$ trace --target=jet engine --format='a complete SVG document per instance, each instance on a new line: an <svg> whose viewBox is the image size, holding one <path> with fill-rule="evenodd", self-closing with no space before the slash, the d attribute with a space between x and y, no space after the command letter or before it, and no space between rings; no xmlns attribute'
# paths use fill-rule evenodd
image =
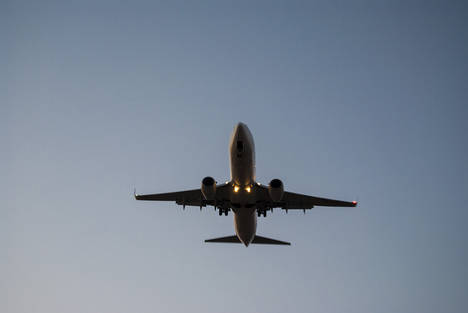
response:
<svg viewBox="0 0 468 313"><path fill-rule="evenodd" d="M270 181L268 188L269 193L270 197L273 201L277 202L281 201L281 200L283 196L284 190L282 181L279 179L274 179Z"/></svg>
<svg viewBox="0 0 468 313"><path fill-rule="evenodd" d="M216 192L216 181L211 177L207 176L202 180L201 187L201 191L206 200L212 200L215 198Z"/></svg>

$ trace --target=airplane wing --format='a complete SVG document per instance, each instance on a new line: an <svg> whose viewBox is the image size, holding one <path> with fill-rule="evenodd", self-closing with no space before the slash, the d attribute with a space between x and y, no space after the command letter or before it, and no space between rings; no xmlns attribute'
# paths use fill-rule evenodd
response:
<svg viewBox="0 0 468 313"><path fill-rule="evenodd" d="M281 208L286 210L293 209L302 209L300 210L310 209L316 206L346 207L355 207L358 203L355 201L346 201L324 198L306 195L290 192L285 191L282 198L280 202L272 202L270 199L267 186L262 185L261 187L263 190L263 199L269 199L265 201L265 206L272 208Z"/></svg>
<svg viewBox="0 0 468 313"><path fill-rule="evenodd" d="M344 207L355 207L358 203L355 201L348 202L348 201L337 200L312 196L295 193L289 192L284 192L283 199L282 197L282 202L285 202L286 207L295 208L311 208L315 206L323 206Z"/></svg>
<svg viewBox="0 0 468 313"><path fill-rule="evenodd" d="M181 191L164 193L152 194L145 194L143 195L135 194L135 200L156 201L173 201L177 203L175 204L186 206L193 206L204 207L208 205L216 205L220 206L224 203L230 201L226 195L226 184L217 185L216 200L206 200L203 195L200 189L196 189Z"/></svg>

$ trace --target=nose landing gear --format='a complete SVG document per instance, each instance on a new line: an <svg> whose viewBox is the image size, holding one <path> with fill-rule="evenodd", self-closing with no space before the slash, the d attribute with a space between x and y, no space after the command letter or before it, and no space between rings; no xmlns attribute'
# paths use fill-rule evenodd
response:
<svg viewBox="0 0 468 313"><path fill-rule="evenodd" d="M266 216L266 210L263 210L257 209L257 215L259 218L262 214L265 218Z"/></svg>

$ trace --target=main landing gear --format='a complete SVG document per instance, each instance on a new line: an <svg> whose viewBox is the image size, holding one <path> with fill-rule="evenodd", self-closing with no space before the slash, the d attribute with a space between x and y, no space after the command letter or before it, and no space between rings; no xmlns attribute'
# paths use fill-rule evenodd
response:
<svg viewBox="0 0 468 313"><path fill-rule="evenodd" d="M222 216L223 212L225 216L228 216L229 209L225 209L219 208L218 210L219 216Z"/></svg>

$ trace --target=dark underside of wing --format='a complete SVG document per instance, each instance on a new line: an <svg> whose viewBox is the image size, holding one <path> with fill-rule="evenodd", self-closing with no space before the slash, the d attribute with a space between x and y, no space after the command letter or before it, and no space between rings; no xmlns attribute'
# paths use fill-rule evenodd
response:
<svg viewBox="0 0 468 313"><path fill-rule="evenodd" d="M289 207L306 207L321 206L344 207L355 207L357 203L353 201L351 202L347 201L337 200L306 195L289 192L285 192L282 201Z"/></svg>
<svg viewBox="0 0 468 313"><path fill-rule="evenodd" d="M153 194L149 194L141 195L135 194L135 200L152 201L173 201L180 205L191 206L199 206L214 205L216 201L212 200L206 200L203 195L200 189L193 189L189 190L174 192ZM226 184L218 185L217 191L217 195L219 198L217 201L220 206L227 199L224 199L225 189Z"/></svg>
<svg viewBox="0 0 468 313"><path fill-rule="evenodd" d="M140 195L136 194L135 197L136 200L153 201L173 201L179 204L194 205L198 205L203 201L203 196L200 189L194 189L192 190L181 191L175 192L164 193L152 194Z"/></svg>
<svg viewBox="0 0 468 313"><path fill-rule="evenodd" d="M262 196L267 206L275 208L290 209L292 210L297 209L310 209L316 206L343 207L354 207L358 204L356 201L346 201L324 198L306 195L290 192L285 191L282 198L280 202L271 202L268 192L268 187L262 185L261 187L263 191Z"/></svg>

